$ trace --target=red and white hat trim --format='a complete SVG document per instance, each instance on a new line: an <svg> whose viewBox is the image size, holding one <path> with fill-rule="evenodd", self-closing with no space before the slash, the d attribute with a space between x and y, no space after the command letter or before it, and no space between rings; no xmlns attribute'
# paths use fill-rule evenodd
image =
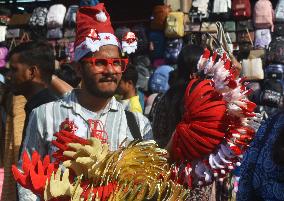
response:
<svg viewBox="0 0 284 201"><path fill-rule="evenodd" d="M119 47L120 49L120 44L118 41L117 37L110 33L99 33L98 36L99 37L95 39L88 37L86 37L85 41L83 41L80 45L75 48L75 61L78 61L88 53L91 52L95 52L100 50L98 49L102 46L107 45L114 45Z"/></svg>
<svg viewBox="0 0 284 201"><path fill-rule="evenodd" d="M98 33L98 37L95 38L90 36L85 39L80 45L75 48L75 61L78 61L88 53L90 52L94 52L99 51L100 46L111 45L117 46L125 53L130 54L135 52L137 48L137 40L135 34L131 32L127 32L129 33L126 33L122 40L122 48L119 41L117 37L114 35L110 33Z"/></svg>

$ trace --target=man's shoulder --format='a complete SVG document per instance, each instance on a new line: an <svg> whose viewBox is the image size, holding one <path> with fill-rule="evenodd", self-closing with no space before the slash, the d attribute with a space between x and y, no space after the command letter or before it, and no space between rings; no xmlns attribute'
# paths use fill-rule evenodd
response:
<svg viewBox="0 0 284 201"><path fill-rule="evenodd" d="M44 113L51 112L54 108L58 108L58 109L64 105L64 103L67 103L66 100L62 99L57 99L57 100L43 104L37 107L32 110L33 113L46 112Z"/></svg>

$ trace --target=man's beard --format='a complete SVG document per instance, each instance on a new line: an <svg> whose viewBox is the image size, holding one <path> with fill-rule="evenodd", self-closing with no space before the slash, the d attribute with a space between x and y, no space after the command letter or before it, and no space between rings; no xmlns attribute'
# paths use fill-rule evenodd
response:
<svg viewBox="0 0 284 201"><path fill-rule="evenodd" d="M101 91L101 90L97 88L96 84L93 80L89 74L83 71L82 74L82 79L83 77L85 87L88 92L94 96L102 98L110 98L114 96L116 90L112 91ZM112 80L113 81L117 83L117 79L111 74L106 74L104 77L99 80L99 82L103 82L111 78Z"/></svg>

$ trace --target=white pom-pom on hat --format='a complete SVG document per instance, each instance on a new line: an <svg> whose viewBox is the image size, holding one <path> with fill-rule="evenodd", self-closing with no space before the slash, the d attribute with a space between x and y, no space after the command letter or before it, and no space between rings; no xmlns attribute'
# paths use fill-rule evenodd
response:
<svg viewBox="0 0 284 201"><path fill-rule="evenodd" d="M96 15L96 19L100 22L106 22L107 21L107 17L105 13L106 12L101 11L97 14Z"/></svg>

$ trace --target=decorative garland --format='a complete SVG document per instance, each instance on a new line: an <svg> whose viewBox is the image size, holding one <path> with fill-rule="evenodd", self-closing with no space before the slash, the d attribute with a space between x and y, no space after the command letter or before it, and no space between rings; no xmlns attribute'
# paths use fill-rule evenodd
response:
<svg viewBox="0 0 284 201"><path fill-rule="evenodd" d="M191 80L185 92L185 111L182 120L177 126L173 138L172 149L175 162L177 163L173 173L179 178L178 181L191 187L198 185L204 185L212 183L215 178L222 181L228 172L239 166L244 152L247 148L259 126L262 119L261 115L253 112L256 106L255 104L247 99L247 95L252 91L246 89L246 84L243 78L238 80L234 72L235 68L225 52L217 62L216 59L219 54L215 51L211 57L210 50L206 48L198 63L198 71L206 77L213 77L210 79L199 80L197 79Z"/></svg>

